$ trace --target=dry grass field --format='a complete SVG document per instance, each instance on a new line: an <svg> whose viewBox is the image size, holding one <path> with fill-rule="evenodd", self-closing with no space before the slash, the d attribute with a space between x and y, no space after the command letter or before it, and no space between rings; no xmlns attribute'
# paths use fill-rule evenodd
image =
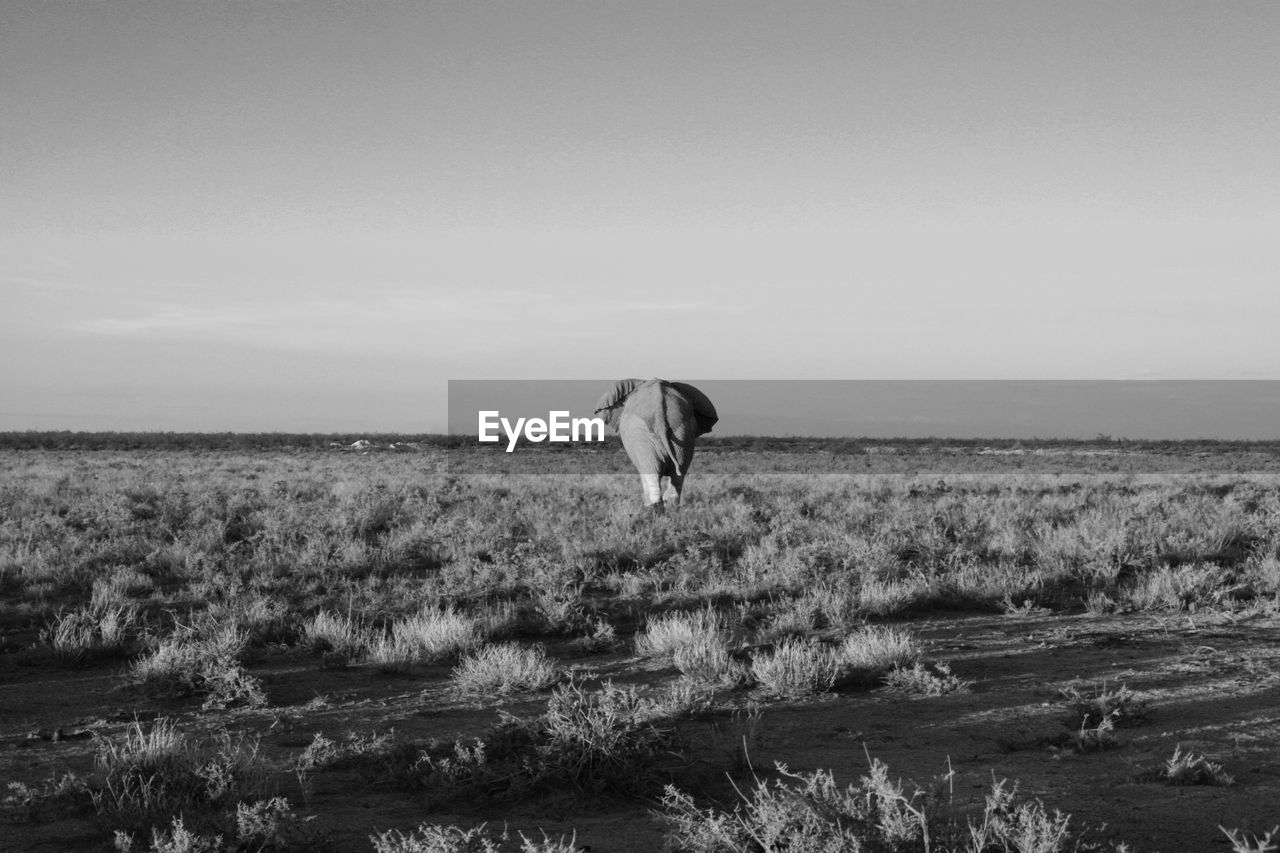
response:
<svg viewBox="0 0 1280 853"><path fill-rule="evenodd" d="M1270 446L941 446L936 443L770 447L731 442L699 450L680 513L648 517L618 448L576 456L568 474L538 473L548 457L439 448L0 450L0 779L6 781L0 849L43 851L495 851L612 853L770 851L1276 850L1266 834L1280 821L1280 453Z"/></svg>

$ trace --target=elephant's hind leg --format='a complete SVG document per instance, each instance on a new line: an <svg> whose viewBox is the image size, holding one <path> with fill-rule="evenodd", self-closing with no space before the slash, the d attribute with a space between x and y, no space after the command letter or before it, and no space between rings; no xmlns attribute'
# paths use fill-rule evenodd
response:
<svg viewBox="0 0 1280 853"><path fill-rule="evenodd" d="M683 481L682 477L673 476L669 478L664 478L662 498L665 503L675 506L679 506L682 489Z"/></svg>
<svg viewBox="0 0 1280 853"><path fill-rule="evenodd" d="M641 478L644 495L645 506L661 505L663 501L662 492L659 475L655 474L641 473Z"/></svg>

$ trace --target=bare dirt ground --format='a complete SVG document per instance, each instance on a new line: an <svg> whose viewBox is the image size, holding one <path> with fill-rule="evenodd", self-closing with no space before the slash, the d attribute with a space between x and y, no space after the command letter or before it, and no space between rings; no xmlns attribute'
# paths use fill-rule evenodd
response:
<svg viewBox="0 0 1280 853"><path fill-rule="evenodd" d="M696 763L705 782L701 794L731 805L734 791L723 782L725 770L741 769L744 753L761 774L783 761L794 772L828 767L844 782L866 770L869 756L887 762L892 776L927 786L952 769L948 790L958 807L979 803L994 778L1017 781L1019 792L1072 815L1072 826L1091 828L1090 838L1127 843L1135 851L1227 850L1219 824L1260 833L1280 823L1280 620L1222 615L960 615L910 620L932 660L951 661L956 674L974 683L969 693L909 698L880 689L848 691L808 702L763 704L758 719L748 714L749 692L726 695L733 707L679 727L684 778ZM501 705L464 700L449 691L447 667L418 669L412 676L392 677L366 669L318 670L315 659L292 652L267 652L250 670L266 687L272 706L264 710L200 711L198 700L175 702L150 699L122 686L119 664L76 670L51 669L37 659L10 655L0 671L0 779L36 784L65 771L91 774L97 739L118 736L134 721L179 715L192 734L228 728L259 736L266 756L284 766L320 732L332 738L393 728L404 739L477 735L497 722L499 710L536 715L545 704L545 695L527 696ZM662 848L664 827L643 801L584 803L558 792L510 807L441 813L427 810L420 795L386 789L353 773L319 773L306 800L286 773L280 784L332 850L368 851L372 832L429 822L500 827L555 836L572 832L595 853L648 853ZM1081 755L1068 748L1062 687L1124 683L1151 702L1148 720L1116 731L1116 748ZM106 835L91 816L59 815L47 820L0 822L0 850L93 851L108 849ZM1235 778L1234 786L1172 786L1149 778L1179 746L1207 755ZM622 653L571 660L586 675L652 685L677 675ZM6 625L6 641L14 641L30 627Z"/></svg>

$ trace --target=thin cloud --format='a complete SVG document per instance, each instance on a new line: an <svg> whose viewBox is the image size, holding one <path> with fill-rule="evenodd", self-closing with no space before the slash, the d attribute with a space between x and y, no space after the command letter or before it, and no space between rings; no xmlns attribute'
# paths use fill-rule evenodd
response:
<svg viewBox="0 0 1280 853"><path fill-rule="evenodd" d="M68 276L74 271L74 264L67 258L51 252L29 251L0 238L0 283L32 290L62 292L82 289L80 285L68 280Z"/></svg>
<svg viewBox="0 0 1280 853"><path fill-rule="evenodd" d="M365 299L279 300L257 303L244 302L220 306L157 304L140 306L136 313L81 319L65 326L76 334L139 341L193 340L281 349L378 353L422 354L445 347L455 352L476 349L486 351L520 339L520 332L539 327L563 330L570 319L563 300L542 298L528 291L510 289L469 294L431 293L365 288L371 295Z"/></svg>
<svg viewBox="0 0 1280 853"><path fill-rule="evenodd" d="M72 330L115 337L137 337L206 336L217 337L234 336L250 331L271 329L275 324L275 318L260 310L251 311L245 308L206 310L175 308L157 310L148 314L133 317L89 319L72 324Z"/></svg>
<svg viewBox="0 0 1280 853"><path fill-rule="evenodd" d="M608 306L603 306L603 311L610 313L645 312L674 312L702 310L707 305L700 301L635 301L612 304Z"/></svg>
<svg viewBox="0 0 1280 853"><path fill-rule="evenodd" d="M67 283L35 275L9 273L0 276L0 282L6 284L35 290L64 292L76 290L76 287Z"/></svg>
<svg viewBox="0 0 1280 853"><path fill-rule="evenodd" d="M1176 378L1151 367L1141 367L1134 370L1117 374L1113 378L1119 381L1142 380L1164 380Z"/></svg>

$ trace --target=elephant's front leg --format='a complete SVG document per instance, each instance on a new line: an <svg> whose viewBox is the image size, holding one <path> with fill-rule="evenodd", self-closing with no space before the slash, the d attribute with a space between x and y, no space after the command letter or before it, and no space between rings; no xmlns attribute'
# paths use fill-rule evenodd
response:
<svg viewBox="0 0 1280 853"><path fill-rule="evenodd" d="M661 507L663 500L660 478L657 474L651 474L641 473L641 477L645 503L646 506L652 506L656 505Z"/></svg>

